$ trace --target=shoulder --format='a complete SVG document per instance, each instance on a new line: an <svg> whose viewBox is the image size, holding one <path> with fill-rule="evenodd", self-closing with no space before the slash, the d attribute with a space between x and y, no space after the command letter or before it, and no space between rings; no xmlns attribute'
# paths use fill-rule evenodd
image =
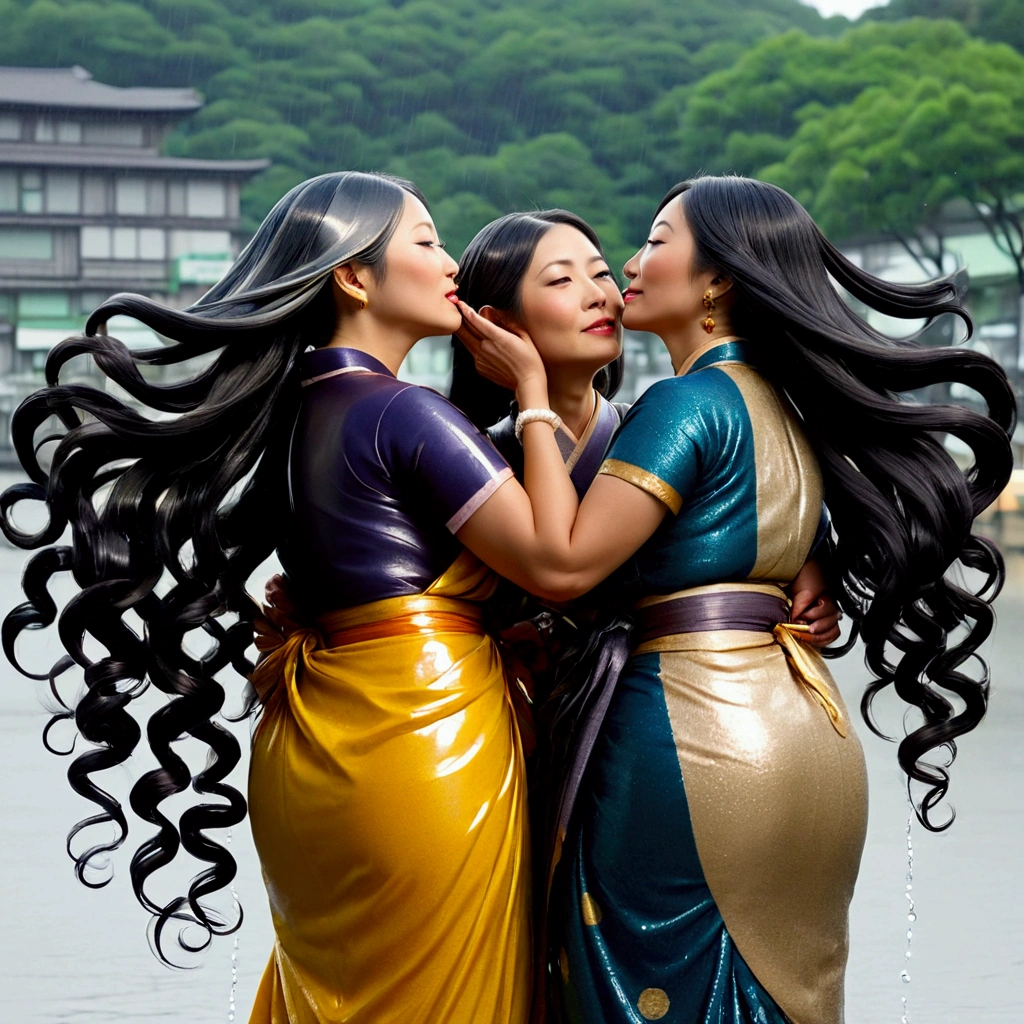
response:
<svg viewBox="0 0 1024 1024"><path fill-rule="evenodd" d="M704 430L742 417L745 413L745 404L741 391L728 375L717 367L709 367L684 376L669 378L656 382L642 394L626 416L624 426L637 419L663 419L666 425L672 424L689 433L695 430Z"/></svg>
<svg viewBox="0 0 1024 1024"><path fill-rule="evenodd" d="M399 420L409 427L428 424L444 425L466 430L475 434L480 433L465 414L440 393L427 387L396 380L388 396L386 407L386 413L389 419Z"/></svg>

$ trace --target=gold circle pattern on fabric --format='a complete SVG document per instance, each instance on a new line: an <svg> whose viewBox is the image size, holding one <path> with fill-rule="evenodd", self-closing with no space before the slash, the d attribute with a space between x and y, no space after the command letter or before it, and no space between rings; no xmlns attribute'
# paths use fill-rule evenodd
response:
<svg viewBox="0 0 1024 1024"><path fill-rule="evenodd" d="M647 1020L659 1020L667 1014L670 1007L670 1001L665 991L659 988L647 988L640 994L637 1004L640 1013Z"/></svg>

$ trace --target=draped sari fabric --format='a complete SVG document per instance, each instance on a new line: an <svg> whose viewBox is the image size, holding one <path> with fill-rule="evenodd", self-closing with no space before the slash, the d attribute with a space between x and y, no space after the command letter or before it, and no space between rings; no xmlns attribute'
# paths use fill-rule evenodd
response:
<svg viewBox="0 0 1024 1024"><path fill-rule="evenodd" d="M527 1018L531 988L528 841L522 754L497 650L481 627L478 603L492 592L494 577L466 552L420 596L390 598L321 616L316 628L264 629L259 646L269 651L252 678L265 706L254 741L249 787L253 832L270 898L276 942L252 1012L251 1024L514 1024Z"/></svg>

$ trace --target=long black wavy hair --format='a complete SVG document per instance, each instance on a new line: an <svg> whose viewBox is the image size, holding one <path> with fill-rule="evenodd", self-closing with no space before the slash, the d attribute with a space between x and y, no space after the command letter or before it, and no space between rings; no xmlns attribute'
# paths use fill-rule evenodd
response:
<svg viewBox="0 0 1024 1024"><path fill-rule="evenodd" d="M226 276L195 305L181 312L139 295L115 294L89 317L84 334L55 346L46 361L46 385L23 402L12 418L12 443L31 482L14 485L0 495L0 528L9 541L25 549L43 549L29 559L22 579L26 599L2 623L3 650L16 669L33 678L48 679L59 701L56 678L75 664L84 670L85 691L74 707L65 704L44 730L44 744L55 721L72 718L91 749L75 757L67 773L73 789L100 808L72 828L67 844L81 882L99 888L110 882L106 856L125 842L129 824L120 802L96 782L95 774L124 763L138 745L142 731L129 706L151 683L170 697L146 722L147 741L160 766L137 779L129 794L132 810L157 829L133 854L129 873L137 900L154 915L153 946L166 963L161 934L171 921L179 923L178 945L192 952L238 927L200 902L232 882L236 862L206 831L238 824L247 813L243 795L223 781L241 758L237 739L215 720L226 698L216 674L229 666L247 677L254 668L247 657L258 607L245 590L246 579L276 547L287 510L286 459L299 399L298 356L309 346L327 343L337 323L331 270L355 259L382 277L386 250L409 194L423 198L411 183L382 175L340 171L300 183L278 202ZM58 617L49 582L68 571L79 590L59 614L58 633L67 653L44 674L33 673L20 666L15 645L23 630L43 629ZM146 890L151 875L174 859L180 848L205 865L182 895L162 904ZM114 315L130 315L170 341L167 345L135 352L104 331ZM123 401L103 388L60 382L62 367L82 354L134 401ZM174 364L216 353L209 365L175 384L147 382L139 367ZM47 521L37 532L25 532L12 519L12 507L24 499L46 503ZM175 823L160 808L164 800L191 787L199 794L220 799L190 806ZM208 747L207 765L194 775L173 744L189 736ZM81 831L112 822L115 836L73 853L72 843ZM186 650L187 636L206 633L206 653L195 657ZM186 941L181 929L193 925L204 933L198 942ZM85 650L90 637L108 652L94 659ZM56 442L47 465L39 456L46 442ZM39 435L56 418L57 434ZM60 541L70 525L70 544Z"/></svg>
<svg viewBox="0 0 1024 1024"><path fill-rule="evenodd" d="M936 832L950 826L954 815L937 824L931 814L947 792L957 738L975 728L988 709L989 667L977 652L995 624L991 604L1005 581L1002 557L991 541L971 534L973 521L1003 491L1012 469L1010 438L1017 417L1014 396L1003 369L992 359L963 347L927 348L911 339L893 340L873 329L842 300L829 275L851 295L879 313L910 320L954 313L973 329L951 277L918 284L889 284L859 269L829 242L800 204L778 186L737 176L706 177L680 182L668 192L658 209L679 201L695 240L695 272L711 270L733 280L732 326L735 333L766 347L765 371L794 404L819 460L836 537L831 576L836 599L864 638L867 665L874 675L860 705L869 728L882 736L870 713L874 696L891 684L902 699L919 710L924 721L900 741L897 758L909 781L926 787L916 811L923 825ZM987 415L958 405L920 405L907 396L921 388L957 381L976 391L987 404ZM956 436L973 451L974 465L962 472L939 440L946 433ZM945 766L925 760L937 748L945 748L950 759ZM972 570L979 585L971 589L963 579L962 567ZM973 660L975 675L963 670Z"/></svg>
<svg viewBox="0 0 1024 1024"><path fill-rule="evenodd" d="M509 213L489 223L476 234L461 257L457 280L460 298L476 310L486 305L515 316L520 312L522 282L541 238L556 224L565 224L578 230L603 254L601 243L594 229L576 214L560 209ZM514 394L477 373L473 358L458 338L452 335L453 366L449 398L479 428L485 430L508 415ZM616 360L599 370L594 380L594 387L606 398L612 398L620 387L623 373L623 358L621 354Z"/></svg>

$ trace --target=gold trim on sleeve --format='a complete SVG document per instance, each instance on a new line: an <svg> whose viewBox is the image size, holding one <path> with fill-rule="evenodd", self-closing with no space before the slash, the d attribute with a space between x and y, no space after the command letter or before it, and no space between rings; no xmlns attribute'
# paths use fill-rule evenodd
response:
<svg viewBox="0 0 1024 1024"><path fill-rule="evenodd" d="M664 503L674 514L678 514L682 506L682 499L678 492L667 483L655 475L629 463L614 459L606 459L598 472L602 474L618 477L649 493Z"/></svg>

